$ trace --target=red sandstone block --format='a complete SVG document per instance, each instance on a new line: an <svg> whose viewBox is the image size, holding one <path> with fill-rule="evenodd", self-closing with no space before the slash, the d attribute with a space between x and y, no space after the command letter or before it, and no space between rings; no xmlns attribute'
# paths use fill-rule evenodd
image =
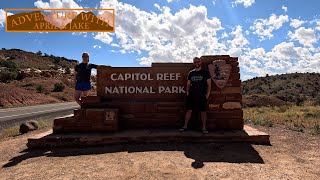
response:
<svg viewBox="0 0 320 180"><path fill-rule="evenodd" d="M221 108L220 106L222 105L218 104L209 104L208 111L214 111L222 109Z"/></svg>
<svg viewBox="0 0 320 180"><path fill-rule="evenodd" d="M116 107L121 110L121 114L124 113L130 113L141 112L145 112L145 105L142 103L123 102L114 102L112 103L114 107Z"/></svg>
<svg viewBox="0 0 320 180"><path fill-rule="evenodd" d="M217 104L225 102L225 100L226 96L222 94L211 94L209 98L209 103L212 104Z"/></svg>
<svg viewBox="0 0 320 180"><path fill-rule="evenodd" d="M230 57L228 60L228 61L233 62L238 62L238 57Z"/></svg>
<svg viewBox="0 0 320 180"><path fill-rule="evenodd" d="M148 103L144 105L145 112L149 112L147 113L152 112L157 112L157 105L154 103Z"/></svg>
<svg viewBox="0 0 320 180"><path fill-rule="evenodd" d="M244 123L243 119L239 118L238 119L234 118L235 119L208 119L207 122L207 128L210 129L243 129Z"/></svg>
<svg viewBox="0 0 320 180"><path fill-rule="evenodd" d="M118 127L116 126L93 126L92 129L92 131L97 132L111 132L119 130L118 129Z"/></svg>
<svg viewBox="0 0 320 180"><path fill-rule="evenodd" d="M239 80L231 80L233 81L228 81L226 85L226 87L240 87L241 85L241 81Z"/></svg>
<svg viewBox="0 0 320 180"><path fill-rule="evenodd" d="M103 109L86 109L86 121L87 121L91 123L100 122L104 122L105 116L105 110Z"/></svg>
<svg viewBox="0 0 320 180"><path fill-rule="evenodd" d="M228 94L226 97L226 101L238 102L242 102L242 95L240 94Z"/></svg>
<svg viewBox="0 0 320 180"><path fill-rule="evenodd" d="M76 121L86 121L86 109L75 109L74 112L74 117Z"/></svg>
<svg viewBox="0 0 320 180"><path fill-rule="evenodd" d="M99 103L101 100L100 96L88 96L86 97L81 97L82 104L83 103Z"/></svg>
<svg viewBox="0 0 320 180"><path fill-rule="evenodd" d="M75 122L75 120L73 116L68 116L70 117L64 117L55 119L54 121L54 125L60 125L67 124L71 124Z"/></svg>
<svg viewBox="0 0 320 180"><path fill-rule="evenodd" d="M230 78L229 79L235 80L239 80L240 78L240 73L230 73Z"/></svg>
<svg viewBox="0 0 320 180"><path fill-rule="evenodd" d="M215 118L222 119L239 118L243 118L243 110L236 109L238 110L227 110L213 111L207 112L207 118L210 119L217 119Z"/></svg>
<svg viewBox="0 0 320 180"><path fill-rule="evenodd" d="M224 87L221 91L222 94L239 94L241 93L241 88L239 87ZM229 95L225 95L227 96Z"/></svg>

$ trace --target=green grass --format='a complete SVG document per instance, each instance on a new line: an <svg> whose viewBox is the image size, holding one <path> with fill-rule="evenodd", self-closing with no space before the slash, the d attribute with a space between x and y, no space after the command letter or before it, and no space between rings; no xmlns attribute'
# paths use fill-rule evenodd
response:
<svg viewBox="0 0 320 180"><path fill-rule="evenodd" d="M11 127L4 130L2 134L0 134L0 140L5 138L12 137L20 135L19 128L21 126L17 125L12 127ZM39 129L41 129L51 127L53 126L53 122L52 121L44 120L38 120L37 123L38 121Z"/></svg>
<svg viewBox="0 0 320 180"><path fill-rule="evenodd" d="M283 125L288 129L295 131L302 132L309 132L312 134L320 135L320 106L282 106L280 107L270 107L244 108L244 119L245 123L251 123L262 126L271 127L277 124Z"/></svg>

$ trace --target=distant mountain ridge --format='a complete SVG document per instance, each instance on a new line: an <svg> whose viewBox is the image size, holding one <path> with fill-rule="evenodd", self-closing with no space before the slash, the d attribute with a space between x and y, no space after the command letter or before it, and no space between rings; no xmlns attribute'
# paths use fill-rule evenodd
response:
<svg viewBox="0 0 320 180"><path fill-rule="evenodd" d="M252 104L252 106L256 106L258 104L262 105L264 104L269 105L266 99L266 97L270 98L271 104L275 103L277 104L281 101L285 103L300 105L306 102L314 102L319 101L320 97L320 73L293 73L289 74L286 74L269 76L265 77L257 77L242 82L242 93L245 100L249 100L246 103L249 101L257 101L259 98L261 102L256 104Z"/></svg>
<svg viewBox="0 0 320 180"><path fill-rule="evenodd" d="M8 49L2 48L0 51L0 60L10 60L14 62L18 67L20 69L34 68L35 69L46 70L62 68L72 68L76 65L78 61L72 59L68 59L64 57L60 57L43 53L40 51L36 52L36 53L32 52L28 52L20 49Z"/></svg>

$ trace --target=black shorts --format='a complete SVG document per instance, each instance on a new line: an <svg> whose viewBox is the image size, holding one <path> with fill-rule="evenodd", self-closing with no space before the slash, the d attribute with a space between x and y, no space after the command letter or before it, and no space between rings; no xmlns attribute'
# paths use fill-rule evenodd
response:
<svg viewBox="0 0 320 180"><path fill-rule="evenodd" d="M205 96L203 97L197 97L191 96L187 96L186 107L187 110L203 111L207 111L208 103L207 105L207 100Z"/></svg>

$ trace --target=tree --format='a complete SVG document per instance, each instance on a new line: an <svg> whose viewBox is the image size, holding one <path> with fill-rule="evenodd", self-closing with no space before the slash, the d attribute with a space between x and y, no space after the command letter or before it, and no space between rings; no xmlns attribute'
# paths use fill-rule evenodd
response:
<svg viewBox="0 0 320 180"><path fill-rule="evenodd" d="M65 70L65 74L70 74L71 72L70 68L66 68Z"/></svg>
<svg viewBox="0 0 320 180"><path fill-rule="evenodd" d="M42 52L40 50L35 54L41 56L42 54Z"/></svg>

